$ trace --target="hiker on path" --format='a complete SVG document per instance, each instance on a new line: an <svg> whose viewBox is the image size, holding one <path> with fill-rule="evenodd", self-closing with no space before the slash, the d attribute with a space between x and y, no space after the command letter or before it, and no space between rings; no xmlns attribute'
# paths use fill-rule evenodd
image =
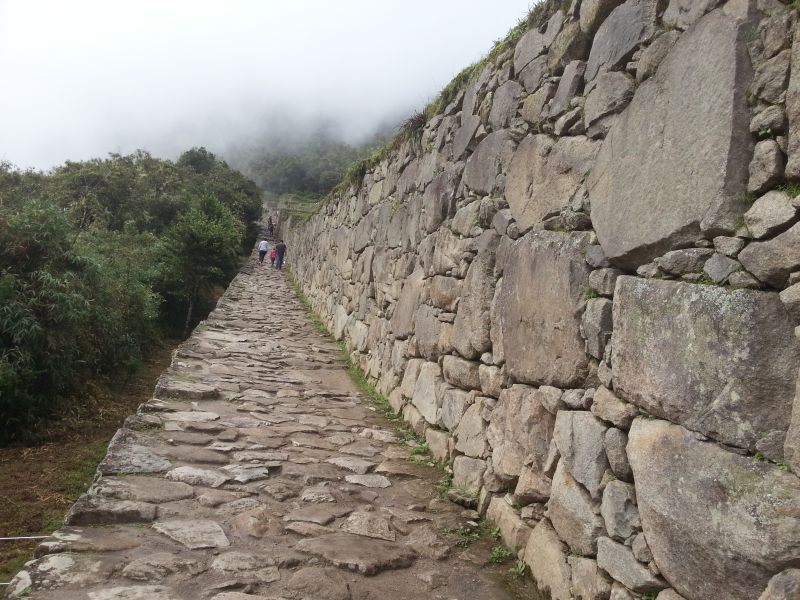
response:
<svg viewBox="0 0 800 600"><path fill-rule="evenodd" d="M282 270L283 262L284 264L285 254L287 249L286 245L283 240L280 240L278 244L275 247L276 255L276 259L275 266L278 270Z"/></svg>
<svg viewBox="0 0 800 600"><path fill-rule="evenodd" d="M260 241L258 249L259 253L259 263L262 264L265 256L269 248L268 242L265 240Z"/></svg>
<svg viewBox="0 0 800 600"><path fill-rule="evenodd" d="M274 225L271 216L269 216L267 225L268 235L271 236L274 234Z"/></svg>
<svg viewBox="0 0 800 600"><path fill-rule="evenodd" d="M275 247L273 247L270 253L270 256L271 264L274 268L277 255L277 251L276 251Z"/></svg>

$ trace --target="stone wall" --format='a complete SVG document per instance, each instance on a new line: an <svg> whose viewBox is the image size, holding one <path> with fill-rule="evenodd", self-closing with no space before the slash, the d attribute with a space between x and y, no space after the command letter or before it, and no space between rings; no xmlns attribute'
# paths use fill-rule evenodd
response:
<svg viewBox="0 0 800 600"><path fill-rule="evenodd" d="M478 504L527 563L539 587L554 599L756 599L778 573L762 599L789 598L779 591L799 584L800 540L800 401L795 402L800 349L794 328L800 321L800 197L800 95L800 37L797 11L776 0L576 0L483 69L445 110L428 121L418 143L409 140L307 223L288 232L292 267L319 314L395 408L427 441L435 458L453 465L455 498Z"/></svg>

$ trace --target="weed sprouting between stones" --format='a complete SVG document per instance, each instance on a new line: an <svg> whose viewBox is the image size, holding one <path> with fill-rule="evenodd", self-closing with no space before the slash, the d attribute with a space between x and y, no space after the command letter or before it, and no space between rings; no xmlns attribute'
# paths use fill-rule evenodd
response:
<svg viewBox="0 0 800 600"><path fill-rule="evenodd" d="M512 551L504 546L497 545L492 548L490 556L490 560L496 564L500 564L505 562L513 555Z"/></svg>
<svg viewBox="0 0 800 600"><path fill-rule="evenodd" d="M527 567L524 561L520 559L518 559L513 566L509 568L509 572L514 579L519 579L525 576Z"/></svg>
<svg viewBox="0 0 800 600"><path fill-rule="evenodd" d="M448 536L455 536L461 538L456 542L456 546L463 548L468 548L471 544L480 539L481 533L480 528L462 527L459 529L450 529L448 528L440 530L442 534Z"/></svg>

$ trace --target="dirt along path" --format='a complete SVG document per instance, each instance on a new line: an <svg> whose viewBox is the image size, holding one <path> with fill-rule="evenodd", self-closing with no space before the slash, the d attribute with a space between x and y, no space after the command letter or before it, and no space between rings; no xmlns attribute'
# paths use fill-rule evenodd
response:
<svg viewBox="0 0 800 600"><path fill-rule="evenodd" d="M178 350L151 398L115 435L91 489L72 507L65 525L37 548L37 559L25 565L8 590L11 597L62 600L248 600L278 599L351 600L419 598L489 600L534 597L526 582L504 583L514 562L497 547L492 556L508 562L496 566L488 557L495 542L486 526L474 523L477 515L441 499L437 485L443 473L412 454L412 448L374 408L345 372L337 346L314 330L303 307L290 288L285 275L250 259L210 316Z"/></svg>

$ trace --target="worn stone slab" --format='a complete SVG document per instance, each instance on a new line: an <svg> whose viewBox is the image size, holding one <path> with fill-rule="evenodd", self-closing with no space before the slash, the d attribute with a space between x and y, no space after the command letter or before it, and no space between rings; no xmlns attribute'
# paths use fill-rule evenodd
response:
<svg viewBox="0 0 800 600"><path fill-rule="evenodd" d="M336 519L347 515L354 510L354 506L333 504L316 504L295 509L282 518L285 521L301 521L315 523L319 525L327 525Z"/></svg>
<svg viewBox="0 0 800 600"><path fill-rule="evenodd" d="M347 475L345 478L346 481L353 484L371 488L385 488L391 486L391 482L386 476L372 474L370 475Z"/></svg>
<svg viewBox="0 0 800 600"><path fill-rule="evenodd" d="M155 453L151 448L145 445L140 435L129 429L119 429L112 439L105 457L98 466L98 471L104 475L151 473L159 473L169 470L172 466L171 462Z"/></svg>
<svg viewBox="0 0 800 600"><path fill-rule="evenodd" d="M349 515L341 526L342 531L353 534L366 537L391 541L396 541L396 536L395 532L391 527L390 520L383 514L373 511L355 511Z"/></svg>
<svg viewBox="0 0 800 600"><path fill-rule="evenodd" d="M385 570L406 568L412 565L416 557L416 553L408 547L382 540L371 539L345 533L336 533L314 538L306 538L297 543L297 550L314 555L339 568L357 572L364 575L374 575Z"/></svg>
<svg viewBox="0 0 800 600"><path fill-rule="evenodd" d="M190 549L217 548L228 547L230 543L222 528L215 521L200 519L194 520L175 520L155 522L152 526L155 530L178 542Z"/></svg>
<svg viewBox="0 0 800 600"><path fill-rule="evenodd" d="M560 387L580 387L588 372L588 360L580 330L580 317L590 268L585 262L583 253L589 242L588 235L583 233L561 233L546 231L534 231L513 242L507 259L502 286L496 309L501 316L502 337L507 371L516 381L536 385L550 385ZM529 301L533 294L537 299L536 303Z"/></svg>
<svg viewBox="0 0 800 600"><path fill-rule="evenodd" d="M152 522L156 517L156 505L142 502L127 500L114 500L91 494L83 494L70 509L64 522L69 525L100 525L126 523Z"/></svg>
<svg viewBox="0 0 800 600"><path fill-rule="evenodd" d="M702 18L676 42L661 64L655 75L641 84L628 107L619 117L604 140L587 185L592 207L592 222L605 253L615 264L633 270L672 249L693 245L703 231L708 235L731 234L744 210L743 198L753 144L749 129L750 114L742 92L753 76L742 32L743 23L717 10ZM703 94L686 94L690 89L703 89Z"/></svg>
<svg viewBox="0 0 800 600"><path fill-rule="evenodd" d="M631 55L638 45L653 36L656 31L658 15L658 0L627 0L624 4L614 9L606 19L601 24L595 35L589 56L585 75L587 82L592 81L601 70L612 70L626 61Z"/></svg>
<svg viewBox="0 0 800 600"><path fill-rule="evenodd" d="M164 476L170 480L185 483L191 485L201 485L216 488L220 486L232 478L230 475L215 470L203 469L188 466L184 466L173 469Z"/></svg>
<svg viewBox="0 0 800 600"><path fill-rule="evenodd" d="M501 475L510 478L520 476L524 464L532 463L534 469L541 473L546 459L556 417L545 409L534 388L522 385L514 385L502 391L497 405L492 413L487 433L487 438L492 447L492 461L494 470Z"/></svg>
<svg viewBox="0 0 800 600"><path fill-rule="evenodd" d="M512 158L507 175L506 196L513 215L519 227L524 231L567 206L588 172L599 149L599 144L582 136L565 137L554 140L548 135L539 134L528 136L521 141Z"/></svg>
<svg viewBox="0 0 800 600"><path fill-rule="evenodd" d="M128 500L158 504L191 498L194 494L193 488L185 483L167 481L152 477L126 476L128 477L103 477L95 483L94 490L97 495L124 500Z"/></svg>
<svg viewBox="0 0 800 600"><path fill-rule="evenodd" d="M641 519L648 545L662 574L679 593L687 598L722 596L736 600L757 599L774 574L796 559L800 546L800 479L767 463L729 452L715 444L698 440L696 435L680 426L659 420L646 420L639 418L632 425L628 447L628 454L636 482L636 495Z"/></svg>
<svg viewBox="0 0 800 600"><path fill-rule="evenodd" d="M326 462L335 465L352 472L363 475L374 469L376 463L350 456L339 456L328 459Z"/></svg>
<svg viewBox="0 0 800 600"><path fill-rule="evenodd" d="M753 449L761 434L777 430L785 431L788 427L794 395L795 377L800 365L800 346L794 335L794 326L777 293L749 290L729 291L718 287L626 277L618 279L614 305L614 357L612 370L615 392L619 397L659 416L728 444Z"/></svg>

